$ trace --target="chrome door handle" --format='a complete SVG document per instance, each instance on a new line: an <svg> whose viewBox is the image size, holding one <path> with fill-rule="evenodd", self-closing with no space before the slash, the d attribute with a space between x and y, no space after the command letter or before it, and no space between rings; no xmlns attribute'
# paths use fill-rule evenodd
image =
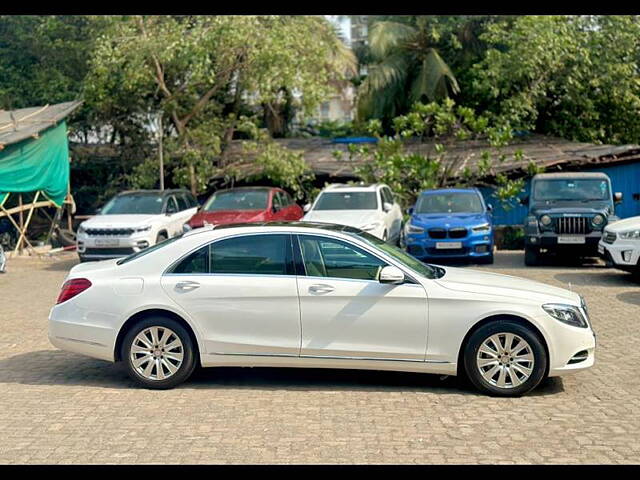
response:
<svg viewBox="0 0 640 480"><path fill-rule="evenodd" d="M175 288L184 291L195 290L193 289L199 288L200 284L200 283L193 281L181 281L183 282L178 282L175 286Z"/></svg>
<svg viewBox="0 0 640 480"><path fill-rule="evenodd" d="M330 285L324 284L318 284L314 285L309 286L309 292L312 293L323 294L332 292L335 288Z"/></svg>

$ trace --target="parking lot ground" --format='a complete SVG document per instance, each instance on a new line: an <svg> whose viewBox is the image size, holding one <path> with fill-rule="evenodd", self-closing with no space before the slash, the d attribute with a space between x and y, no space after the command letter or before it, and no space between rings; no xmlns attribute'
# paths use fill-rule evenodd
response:
<svg viewBox="0 0 640 480"><path fill-rule="evenodd" d="M187 383L169 392L137 389L119 366L57 350L47 340L47 317L68 269L77 262L71 254L57 260L9 259L7 274L0 274L0 463L404 463L506 464L515 463L640 463L640 286L627 274L598 264L524 268L522 252L498 252L495 265L476 268L521 276L572 289L586 297L598 341L595 366L588 371L548 381L526 397L506 399L485 397L454 377L442 380L439 376L386 372L295 369L252 369L226 368L201 370Z"/></svg>

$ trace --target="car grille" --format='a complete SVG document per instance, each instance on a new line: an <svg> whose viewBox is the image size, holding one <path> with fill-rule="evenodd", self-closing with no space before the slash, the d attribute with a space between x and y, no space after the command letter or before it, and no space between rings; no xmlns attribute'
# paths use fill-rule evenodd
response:
<svg viewBox="0 0 640 480"><path fill-rule="evenodd" d="M86 234L90 236L119 236L119 237L132 235L134 233L134 229L130 228L89 228L85 230Z"/></svg>
<svg viewBox="0 0 640 480"><path fill-rule="evenodd" d="M605 232L605 234L603 240L606 243L610 244L614 243L617 238L617 234L612 232Z"/></svg>
<svg viewBox="0 0 640 480"><path fill-rule="evenodd" d="M592 231L590 219L585 217L559 217L555 219L555 233L560 234L587 234Z"/></svg>
<svg viewBox="0 0 640 480"><path fill-rule="evenodd" d="M446 230L442 228L433 228L428 230L430 238L438 239L442 239L446 238Z"/></svg>
<svg viewBox="0 0 640 480"><path fill-rule="evenodd" d="M463 238L467 236L467 229L463 227L456 227L448 230L448 232L443 228L432 228L428 230L430 238L435 239L443 239L448 237L451 238Z"/></svg>
<svg viewBox="0 0 640 480"><path fill-rule="evenodd" d="M81 253L84 255L120 255L125 256L134 253L133 248L129 247L127 248L86 248L84 252Z"/></svg>
<svg viewBox="0 0 640 480"><path fill-rule="evenodd" d="M462 227L456 227L458 228L453 228L449 229L449 237L452 238L462 238L466 237L467 233L467 229Z"/></svg>

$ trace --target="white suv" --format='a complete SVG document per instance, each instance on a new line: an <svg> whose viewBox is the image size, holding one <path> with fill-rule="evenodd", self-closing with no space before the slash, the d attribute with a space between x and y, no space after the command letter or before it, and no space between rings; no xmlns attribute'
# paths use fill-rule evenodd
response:
<svg viewBox="0 0 640 480"><path fill-rule="evenodd" d="M389 243L398 243L402 226L402 211L389 187L383 184L357 185L333 184L322 190L314 202L305 206L306 215L303 217L303 221L340 224L359 228Z"/></svg>
<svg viewBox="0 0 640 480"><path fill-rule="evenodd" d="M139 190L123 192L115 196L101 209L97 215L83 222L79 227L77 233L77 251L81 261L106 259L122 257L149 247L183 232L183 226L197 211L198 203L191 193L185 190Z"/></svg>
<svg viewBox="0 0 640 480"><path fill-rule="evenodd" d="M598 252L604 259L613 264L616 268L633 273L640 276L640 216L637 216L617 221L606 226L601 239L598 245Z"/></svg>

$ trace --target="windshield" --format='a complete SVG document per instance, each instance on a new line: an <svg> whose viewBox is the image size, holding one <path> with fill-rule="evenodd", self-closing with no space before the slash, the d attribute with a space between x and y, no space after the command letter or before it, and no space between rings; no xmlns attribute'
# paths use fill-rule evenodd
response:
<svg viewBox="0 0 640 480"><path fill-rule="evenodd" d="M432 194L420 195L413 212L418 213L434 214L439 213L482 213L484 210L480 196L476 193L471 192L467 193L459 192L455 193Z"/></svg>
<svg viewBox="0 0 640 480"><path fill-rule="evenodd" d="M560 180L538 180L534 182L533 193L532 197L534 201L548 201L571 200L577 201L598 200L610 200L609 185L609 181L602 179L562 179Z"/></svg>
<svg viewBox="0 0 640 480"><path fill-rule="evenodd" d="M354 232L355 231L342 230L346 233L359 237L378 249L390 256L402 264L420 275L430 279L434 279L441 278L445 273L444 269L436 266L423 263L399 248L388 243L366 232L362 231Z"/></svg>
<svg viewBox="0 0 640 480"><path fill-rule="evenodd" d="M127 256L115 262L119 265L129 262L166 246L181 238L184 234L180 234L156 244L140 251Z"/></svg>
<svg viewBox="0 0 640 480"><path fill-rule="evenodd" d="M375 192L333 192L329 193L322 193L313 209L316 210L373 210L377 209L377 198Z"/></svg>
<svg viewBox="0 0 640 480"><path fill-rule="evenodd" d="M203 210L208 212L228 210L267 210L269 190L237 190L235 191L226 191L218 192L211 196L209 200L204 204Z"/></svg>
<svg viewBox="0 0 640 480"><path fill-rule="evenodd" d="M104 206L100 212L101 215L120 214L162 214L163 199L161 195L145 193L132 193L117 196L113 198Z"/></svg>

